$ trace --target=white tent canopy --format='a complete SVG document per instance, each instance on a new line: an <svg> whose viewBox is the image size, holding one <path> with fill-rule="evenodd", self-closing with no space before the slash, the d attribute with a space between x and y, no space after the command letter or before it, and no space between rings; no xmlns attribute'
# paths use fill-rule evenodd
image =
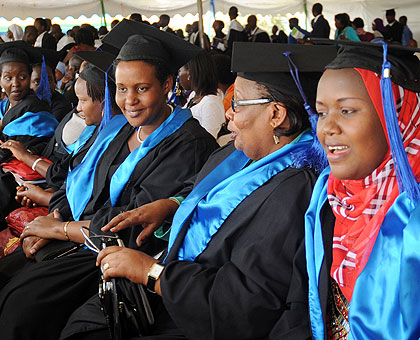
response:
<svg viewBox="0 0 420 340"><path fill-rule="evenodd" d="M351 18L362 17L368 27L375 17L385 18L384 11L389 8L396 8L397 16L404 15L408 16L408 24L418 41L420 40L420 0L401 0L397 2L393 0L320 0L324 7L324 13L334 30L334 14L347 12ZM101 0L26 0L22 1L10 0L1 0L0 5L0 16L9 19L16 17L22 18L31 17L59 17L64 18L68 16L77 17L81 15L89 16L102 13ZM197 13L197 5L196 0L103 0L105 12L113 16L119 14L126 16L135 11L147 16L165 13L171 16L177 14L184 15L188 13ZM308 13L310 17L312 4L319 1L293 0L242 0L238 1L214 0L216 11L227 12L230 6L236 5L242 15L252 14L280 14L285 15L289 13L304 12L304 3L307 3ZM204 11L209 8L210 0L203 0Z"/></svg>

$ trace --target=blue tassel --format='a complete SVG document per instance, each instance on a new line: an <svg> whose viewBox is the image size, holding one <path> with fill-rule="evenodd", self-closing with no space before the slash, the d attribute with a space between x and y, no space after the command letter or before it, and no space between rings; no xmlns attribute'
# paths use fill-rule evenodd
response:
<svg viewBox="0 0 420 340"><path fill-rule="evenodd" d="M287 51L282 54L287 58L291 75L304 102L305 109L308 113L314 140L311 147L307 150L303 151L292 156L294 163L294 167L299 168L306 166L313 168L316 172L320 173L328 166L328 162L326 154L317 136L316 131L317 127L318 115L316 114L308 103L299 78L299 72L297 66L293 62L290 56L291 52Z"/></svg>
<svg viewBox="0 0 420 340"><path fill-rule="evenodd" d="M103 117L100 125L98 131L99 132L108 124L112 117L112 109L110 93L109 88L108 77L108 73L111 69L113 66L113 64L111 64L105 73L105 93L104 104Z"/></svg>
<svg viewBox="0 0 420 340"><path fill-rule="evenodd" d="M51 100L52 96L47 73L45 59L43 55L42 57L42 63L41 76L40 83L36 91L36 93L37 97L41 100L48 101L46 102L51 103Z"/></svg>
<svg viewBox="0 0 420 340"><path fill-rule="evenodd" d="M167 102L168 104L170 103L174 103L175 105L179 105L180 103L180 97L182 93L181 93L179 77L179 74L178 74L176 79L173 91L171 96Z"/></svg>
<svg viewBox="0 0 420 340"><path fill-rule="evenodd" d="M406 192L408 197L414 203L418 203L420 196L420 190L416 179L408 160L401 134L399 126L393 93L392 84L390 77L391 63L387 61L388 45L382 41L383 51L382 75L380 83L381 88L382 102L387 130L389 138L392 156L394 161L400 193Z"/></svg>

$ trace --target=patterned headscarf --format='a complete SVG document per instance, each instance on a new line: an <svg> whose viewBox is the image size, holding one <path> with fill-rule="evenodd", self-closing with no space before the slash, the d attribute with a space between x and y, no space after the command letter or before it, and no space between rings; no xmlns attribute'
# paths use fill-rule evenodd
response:
<svg viewBox="0 0 420 340"><path fill-rule="evenodd" d="M333 261L330 274L340 286L341 290L346 297L350 301L357 278L362 271L368 260L380 228L387 212L400 193L397 181L393 159L389 151L384 160L369 176L360 180L338 180L331 174L328 181L328 199L336 218L333 241ZM400 129L409 163L417 179L420 177L420 158L418 154L420 147L420 94L409 91L393 83L393 90ZM361 76L380 119L386 135L385 119L382 104L380 84L380 76L371 71L355 68Z"/></svg>

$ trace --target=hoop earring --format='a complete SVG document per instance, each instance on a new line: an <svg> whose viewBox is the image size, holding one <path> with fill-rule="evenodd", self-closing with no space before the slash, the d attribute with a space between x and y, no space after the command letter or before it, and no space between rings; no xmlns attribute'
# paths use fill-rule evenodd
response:
<svg viewBox="0 0 420 340"><path fill-rule="evenodd" d="M274 142L277 146L280 142L279 137L274 134L273 135Z"/></svg>

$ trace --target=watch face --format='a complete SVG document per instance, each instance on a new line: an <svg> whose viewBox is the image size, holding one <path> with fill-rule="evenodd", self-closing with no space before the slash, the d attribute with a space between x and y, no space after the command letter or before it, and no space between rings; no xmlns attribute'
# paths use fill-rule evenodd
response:
<svg viewBox="0 0 420 340"><path fill-rule="evenodd" d="M158 279L160 276L164 268L164 266L160 264L156 263L151 267L149 274L152 278Z"/></svg>

